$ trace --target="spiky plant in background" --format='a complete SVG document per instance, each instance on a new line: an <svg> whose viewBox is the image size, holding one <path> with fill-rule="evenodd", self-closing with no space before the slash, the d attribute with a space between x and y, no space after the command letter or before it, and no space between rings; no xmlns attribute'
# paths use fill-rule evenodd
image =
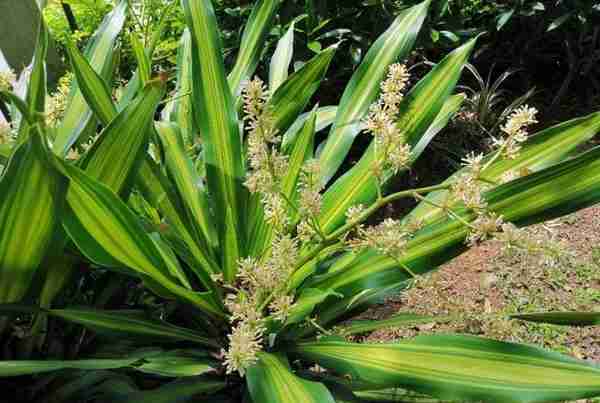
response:
<svg viewBox="0 0 600 403"><path fill-rule="evenodd" d="M461 105L464 95L451 95L476 40L457 48L409 90L407 68L397 62L407 55L426 16L429 1L403 11L369 51L336 106L317 107L303 114L324 77L337 48L327 48L289 76L293 40L283 38L272 59L268 85L254 75L270 25L280 2L267 0L257 2L246 26L237 62L227 77L211 0L182 0L189 29L181 39L176 91L164 101L167 74L153 76L150 61L154 45L133 41L139 67L126 88L111 91L112 53L128 9L123 1L109 15L83 54L71 45L67 48L75 77L59 123L47 122L44 60L47 36L43 23L25 96L4 90L17 86L8 74L1 95L10 108L10 137L0 149L5 168L0 185L0 308L8 317L34 313L29 331L34 338L23 359L0 361L0 377L34 375L44 386L31 400L78 401L185 401L197 395L209 401L302 402L371 401L367 391L402 388L446 399L538 402L600 396L600 370L590 364L536 348L464 336L427 336L392 344L369 345L347 342L345 337L365 329L348 319L477 243L495 237L513 248L529 248L525 235L514 236L516 228L571 212L600 201L600 148L572 157L575 147L593 137L600 127L600 114L594 114L530 135L529 127L536 122L536 109L524 106L507 118L492 154L468 156L464 168L439 185L387 193L390 179L408 170ZM132 310L102 310L94 306L54 308L53 301L78 267L107 269L136 278L149 291L189 314L186 322L168 314L158 320ZM67 357L47 354L50 341L43 338L49 317L120 337L111 351L92 347ZM421 204L405 217L368 225L372 216L390 202L405 198L417 199ZM339 172L357 135L364 131L374 138L358 163L346 172ZM547 314L530 319L587 325L598 322L597 313ZM403 317L369 325L369 329L402 325ZM332 125L328 138L317 146L315 133ZM146 374L145 381L131 377L133 370ZM11 319L6 318L1 328L10 329Z"/></svg>

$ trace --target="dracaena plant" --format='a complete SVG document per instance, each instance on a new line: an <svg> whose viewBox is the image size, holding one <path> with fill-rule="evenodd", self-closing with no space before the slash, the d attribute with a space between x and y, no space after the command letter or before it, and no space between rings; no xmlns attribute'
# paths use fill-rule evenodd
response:
<svg viewBox="0 0 600 403"><path fill-rule="evenodd" d="M409 53L427 13L428 1L403 11L369 51L341 96L340 105L306 108L324 78L336 48L327 48L290 76L294 27L283 37L270 61L268 85L254 75L262 53L262 44L281 2L269 0L257 1L246 27L233 71L226 75L214 9L210 0L182 0L188 28L181 40L176 89L163 101L168 73L153 77L150 61L154 44L132 40L139 67L126 87L111 92L112 53L127 12L126 1L119 4L104 22L82 55L75 46L67 46L75 80L64 102L64 116L47 122L44 59L47 38L43 23L26 92L5 73L1 95L11 113L2 150L5 167L0 186L0 311L13 316L34 313L31 331L43 335L48 320L64 321L131 342L116 352L97 347L66 359L0 361L0 377L35 374L54 401L184 401L198 395L200 401L307 402L374 401L397 387L446 399L526 402L589 398L600 394L600 369L585 362L532 347L466 336L426 336L391 344L357 344L348 337L383 327L415 323L420 317L403 315L382 321L349 321L354 314L410 285L414 278L425 274L475 244L493 237L512 247L543 254L547 246L529 239L519 227L566 214L600 200L600 148L574 155L577 146L593 137L600 127L600 114L591 114L530 135L530 127L536 123L536 109L525 106L515 110L503 125L493 153L467 157L464 168L439 185L388 193L386 184L409 169L460 106L465 96L451 94L475 43L475 38L452 52L411 88L407 67L399 63ZM52 306L71 273L82 267L107 269L136 278L148 290L186 312L187 320L168 315L158 320L139 311ZM594 325L599 321L596 313L537 313L517 318L563 324ZM371 217L389 202L404 198L418 199L419 205L404 217L371 225ZM359 162L344 172L346 158L357 135L373 137ZM160 387L150 390L133 383L132 371L140 371ZM330 126L328 137L318 146L316 133ZM43 336L32 350L44 353ZM16 303L34 300L38 307ZM55 377L42 374L61 370Z"/></svg>

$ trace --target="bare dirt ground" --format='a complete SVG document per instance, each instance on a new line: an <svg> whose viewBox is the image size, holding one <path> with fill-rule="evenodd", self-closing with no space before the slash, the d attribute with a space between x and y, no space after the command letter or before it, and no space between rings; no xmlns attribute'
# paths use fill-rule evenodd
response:
<svg viewBox="0 0 600 403"><path fill-rule="evenodd" d="M456 332L484 336L507 341L527 343L545 347L591 361L600 362L600 327L586 328L576 328L526 323L506 319L503 314L557 310L562 311L600 311L600 207L593 207L543 225L532 226L529 230L533 235L550 239L561 245L561 258L552 262L536 257L505 253L497 243L489 242L474 248L443 267L437 272L418 281L412 289L367 313L366 317L382 319L397 313L415 313L427 315L460 315L463 319L449 323L430 323L407 328L385 329L364 336L360 339L367 342L379 342L395 340L420 334Z"/></svg>

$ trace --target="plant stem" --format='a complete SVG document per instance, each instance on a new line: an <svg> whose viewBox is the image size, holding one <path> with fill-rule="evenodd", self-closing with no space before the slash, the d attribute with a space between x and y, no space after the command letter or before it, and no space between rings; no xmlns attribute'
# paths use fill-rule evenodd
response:
<svg viewBox="0 0 600 403"><path fill-rule="evenodd" d="M291 273L295 273L306 264L316 257L329 246L336 243L341 237L369 218L373 214L384 206L392 202L403 198L414 197L417 195L427 194L439 190L449 189L452 183L446 183L427 187L406 190L391 194L378 200L370 207L363 212L357 220L348 223L341 227L324 238L320 244L316 246L313 250L302 258L295 266ZM261 311L265 309L279 290L275 290L266 298L260 306Z"/></svg>

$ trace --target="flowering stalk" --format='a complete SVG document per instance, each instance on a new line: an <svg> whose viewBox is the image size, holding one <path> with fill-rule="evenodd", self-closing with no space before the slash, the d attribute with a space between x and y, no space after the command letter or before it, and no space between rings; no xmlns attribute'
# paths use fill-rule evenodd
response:
<svg viewBox="0 0 600 403"><path fill-rule="evenodd" d="M441 209L451 218L458 221L470 230L466 240L471 245L499 235L503 229L510 229L499 216L490 211L483 195L486 186L495 184L483 177L483 172L500 157L515 158L527 136L525 128L535 122L535 109L526 107L516 110L502 128L507 138L494 140L499 150L485 163L482 155L471 154L464 159L467 170L449 183L406 190L384 196L381 188L387 176L395 174L408 167L411 160L411 151L397 123L399 108L408 79L406 66L396 64L391 66L387 77L382 84L380 99L371 107L365 123L366 129L373 135L375 156L372 169L377 184L378 198L369 206L353 206L346 213L346 223L329 234L324 233L317 218L321 211L323 186L320 180L320 167L317 160L310 159L302 166L295 191L290 194L284 193L282 183L289 166L287 157L278 150L280 139L269 106L269 95L262 81L256 78L248 83L243 93L250 170L245 184L251 193L260 193L266 220L273 230L273 242L258 258L250 257L240 261L238 275L234 284L223 284L230 292L227 296L225 305L231 314L230 318L233 328L229 338L229 348L223 352L228 373L237 372L242 375L249 366L256 362L258 352L262 350L267 318L284 323L294 305L294 288L288 287L292 276L335 244L359 250L367 248L393 259L412 276L417 276L401 260L410 240L421 227L418 223L404 223L389 218L374 227L362 225L376 212L389 203L404 198L414 198ZM452 208L452 200L458 200L476 216L471 223ZM430 200L424 196L438 190L448 190L448 196L443 205Z"/></svg>
<svg viewBox="0 0 600 403"><path fill-rule="evenodd" d="M403 91L406 87L409 80L409 75L405 65L399 64L394 64L389 67L387 78L381 83L381 95L378 101L372 105L365 121L365 128L374 138L373 146L375 158L372 165L372 169L376 182L379 200L383 197L382 187L384 180L385 172L396 174L403 168L407 167L411 157L411 148L406 142L397 124L399 106L403 99Z"/></svg>

